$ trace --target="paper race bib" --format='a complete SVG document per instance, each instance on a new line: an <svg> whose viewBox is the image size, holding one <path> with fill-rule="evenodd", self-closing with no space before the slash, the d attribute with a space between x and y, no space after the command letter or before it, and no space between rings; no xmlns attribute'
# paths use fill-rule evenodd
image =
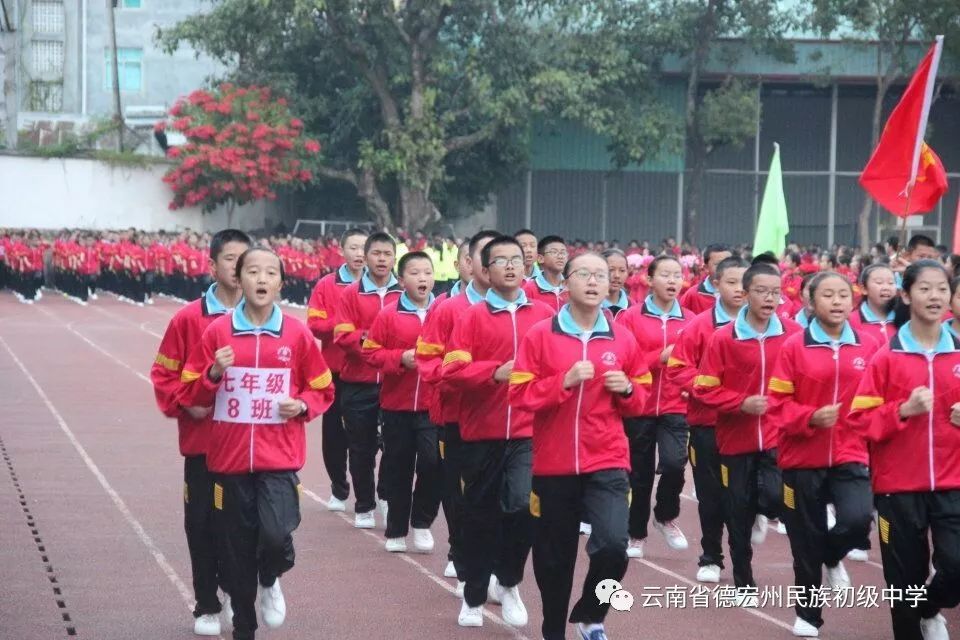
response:
<svg viewBox="0 0 960 640"><path fill-rule="evenodd" d="M228 367L224 373L222 382L217 392L214 411L214 419L223 422L250 424L277 424L287 422L279 416L279 401L289 397L291 372L290 368L268 368Z"/></svg>

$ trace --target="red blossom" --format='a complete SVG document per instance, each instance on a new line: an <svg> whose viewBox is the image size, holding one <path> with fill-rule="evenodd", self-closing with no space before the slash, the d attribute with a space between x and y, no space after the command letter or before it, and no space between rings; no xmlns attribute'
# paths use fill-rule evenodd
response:
<svg viewBox="0 0 960 640"><path fill-rule="evenodd" d="M304 144L305 150L310 153L316 153L320 151L320 145L317 141L313 140L307 140Z"/></svg>

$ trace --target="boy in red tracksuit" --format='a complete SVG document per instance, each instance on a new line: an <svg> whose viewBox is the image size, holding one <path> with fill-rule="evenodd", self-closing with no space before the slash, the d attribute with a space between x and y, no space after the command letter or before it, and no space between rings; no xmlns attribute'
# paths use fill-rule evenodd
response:
<svg viewBox="0 0 960 640"><path fill-rule="evenodd" d="M906 598L894 602L891 611L894 640L930 640L950 637L940 610L960 605L960 377L960 343L940 321L951 300L951 289L946 271L938 260L918 260L907 267L902 276L902 296L897 312L898 333L878 351L866 370L851 406L851 420L869 442L871 474L885 580L892 590L923 586L924 595L916 605ZM934 574L930 576L931 540Z"/></svg>
<svg viewBox="0 0 960 640"><path fill-rule="evenodd" d="M184 459L184 524L191 561L195 599L195 632L201 635L217 635L221 632L218 614L222 610L216 589L225 582L218 566L217 542L212 528L213 494L213 479L207 467L206 454L211 421L209 408L181 405L178 399L181 375L185 364L199 349L204 330L215 320L235 307L242 295L236 276L236 260L251 245L248 236L241 231L228 229L216 233L211 244L210 261L214 282L203 296L181 308L171 319L160 345L151 372L158 407L168 417L177 419L179 434L179 450ZM224 606L229 612L229 595Z"/></svg>
<svg viewBox="0 0 960 640"><path fill-rule="evenodd" d="M383 414L383 455L381 463L385 497L389 505L388 518L385 535L387 552L405 552L407 531L413 529L415 550L424 553L432 552L434 543L430 528L438 513L442 494L442 483L438 443L438 429L430 420L429 411L434 395L434 388L422 380L415 357L415 349L427 317L435 301L433 293L434 279L432 261L426 253L414 251L405 254L399 261L398 274L404 290L398 301L384 308L377 316L363 345L363 357L368 364L381 371L383 379L380 395L380 404Z"/></svg>
<svg viewBox="0 0 960 640"><path fill-rule="evenodd" d="M718 584L723 566L722 538L725 518L723 506L720 460L715 431L717 412L693 397L693 385L705 351L714 333L731 322L746 302L742 286L742 276L750 264L740 257L729 257L719 263L715 270L713 285L718 295L714 308L694 318L679 336L670 358L671 366L666 369L667 380L681 389L688 396L689 456L698 503L697 505L702 534L697 581Z"/></svg>
<svg viewBox="0 0 960 640"><path fill-rule="evenodd" d="M333 400L332 376L311 333L301 321L282 313L276 302L282 285L283 271L279 258L268 249L254 248L239 256L236 266L244 297L232 314L225 314L210 324L202 335L200 348L194 351L181 373L182 388L179 402L187 406L214 406L207 445L207 465L214 475L213 502L215 523L221 536L221 559L233 609L233 640L253 640L258 625L255 604L260 583L260 614L267 628L281 627L286 617L286 605L278 578L294 566L295 555L292 534L300 522L298 473L306 458L305 424L323 413Z"/></svg>
<svg viewBox="0 0 960 640"><path fill-rule="evenodd" d="M777 517L781 509L782 479L776 464L776 450L779 433L778 425L766 414L769 401L767 387L780 350L789 336L800 331L799 325L775 316L780 297L781 279L777 267L759 261L744 272L743 285L747 295L747 303L735 320L715 333L704 355L693 390L695 398L718 411L716 437L721 459L721 477L734 581L738 591L738 605L756 606L758 600L752 568L751 528L758 522L752 541L760 544L766 535L766 520L757 516Z"/></svg>
<svg viewBox="0 0 960 640"><path fill-rule="evenodd" d="M680 512L680 495L684 486L689 430L686 420L687 405L680 388L666 379L666 370L673 364L670 359L674 344L683 329L694 317L692 313L683 309L678 302L682 272L681 264L673 256L660 256L649 265L648 272L651 284L651 292L641 305L632 307L618 318L618 322L633 334L653 375L650 397L641 415L625 420L625 429L630 442L632 499L630 509L630 530L629 557L642 558L650 519L652 498L658 465L662 473L657 484L653 527L662 534L670 549L681 550L688 548L688 542L676 522Z"/></svg>
<svg viewBox="0 0 960 640"><path fill-rule="evenodd" d="M471 282L455 295L452 289L448 299L435 303L436 307L428 316L416 349L418 370L424 381L434 386L436 391L430 411L430 419L435 424L444 426L440 433L444 486L442 505L448 529L448 563L444 573L445 577L458 577L457 594L462 597L466 573L462 561L462 531L460 525L460 513L462 509L462 499L460 465L460 450L462 442L459 421L460 391L441 383L442 366L456 324L470 306L483 302L490 285L488 277L481 268L481 254L483 247L501 234L494 230L482 230L469 239L467 250Z"/></svg>
<svg viewBox="0 0 960 640"><path fill-rule="evenodd" d="M378 448L378 432L381 373L362 360L362 344L378 313L401 296L402 289L393 273L396 251L395 242L387 233L377 232L367 237L364 248L366 270L360 279L346 288L341 297L334 327L334 342L343 350L345 358L341 372L341 409L348 442L350 472L356 497L355 528L373 528L375 524L374 507L379 496L382 517L386 526L387 505L381 489L377 492L374 473Z"/></svg>
<svg viewBox="0 0 960 640"><path fill-rule="evenodd" d="M795 637L816 637L823 622L820 605L810 595L822 585L822 568L826 565L827 585L836 590L852 586L841 559L868 539L872 515L872 494L870 489L867 446L862 436L853 427L846 416L863 372L878 346L872 338L855 332L847 320L853 307L852 283L836 272L821 272L808 284L813 316L806 331L789 337L782 349L769 384L771 417L780 425L778 464L783 474L783 514L794 560L795 583L800 597L796 606ZM828 530L828 503L835 506L836 524Z"/></svg>
<svg viewBox="0 0 960 640"><path fill-rule="evenodd" d="M345 512L350 486L347 479L347 439L341 412L342 388L339 377L344 361L343 350L334 342L333 333L336 315L342 293L348 286L359 279L363 273L364 261L363 247L368 233L358 229L350 229L344 233L341 241L348 259L347 263L340 265L336 271L321 278L314 287L309 300L307 315L307 324L314 336L321 341L323 356L332 371L336 397L333 403L322 419L322 455L327 475L331 482L331 497L327 503L327 510Z"/></svg>
<svg viewBox="0 0 960 640"><path fill-rule="evenodd" d="M723 244L711 244L704 250L703 257L705 274L696 287L692 287L685 292L680 300L680 305L697 315L709 310L714 309L717 295L714 280L717 266L724 260L729 258L732 254L728 246Z"/></svg>
<svg viewBox="0 0 960 640"><path fill-rule="evenodd" d="M537 246L539 272L524 283L523 289L528 299L541 301L551 307L556 313L567 301L568 295L564 287L562 274L569 255L563 238L553 235L549 235L540 240Z"/></svg>
<svg viewBox="0 0 960 640"><path fill-rule="evenodd" d="M481 251L481 266L491 283L484 302L473 306L465 312L456 327L443 363L443 383L462 392L460 409L461 445L460 458L463 487L462 544L466 586L458 623L462 626L482 626L484 605L494 572L496 580L490 590L502 601L504 621L513 626L524 626L528 619L518 588L531 544L530 493L532 414L510 404L506 384L521 340L534 324L553 315L553 310L543 303L528 300L521 288L523 281L523 253L519 243L512 237L502 236L490 241Z"/></svg>
<svg viewBox="0 0 960 640"><path fill-rule="evenodd" d="M641 413L652 380L641 352L629 330L613 324L601 309L610 279L606 259L589 252L570 260L565 275L571 298L555 318L534 325L522 341L514 369L510 375L510 399L516 406L533 412L533 477L530 509L534 519L533 565L543 604L542 636L547 640L564 639L578 548L578 531L581 520L594 523L587 545L589 568L580 597L569 618L583 638L604 638L603 622L610 605L597 601L597 585L605 579L622 580L628 565L627 557L630 449L622 427L622 416Z"/></svg>

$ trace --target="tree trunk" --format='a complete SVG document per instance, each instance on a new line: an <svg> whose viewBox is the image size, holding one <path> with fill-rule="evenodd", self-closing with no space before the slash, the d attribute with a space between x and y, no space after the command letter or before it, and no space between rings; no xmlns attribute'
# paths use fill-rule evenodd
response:
<svg viewBox="0 0 960 640"><path fill-rule="evenodd" d="M122 113L119 80L118 52L117 48L114 4L112 0L106 0L106 8L108 16L108 39L110 44L111 60L111 74L113 82L114 120L116 125L117 141L117 149L120 153L124 151L124 129L125 125Z"/></svg>
<svg viewBox="0 0 960 640"><path fill-rule="evenodd" d="M692 245L697 247L698 232L698 216L701 203L702 186L705 177L706 157L702 144L698 142L694 144L688 144L686 158L687 170L685 174L684 193L684 239Z"/></svg>
<svg viewBox="0 0 960 640"><path fill-rule="evenodd" d="M226 226L231 229L234 228L234 214L236 206L236 202L231 199L227 204L227 221Z"/></svg>
<svg viewBox="0 0 960 640"><path fill-rule="evenodd" d="M377 186L373 172L369 169L365 169L359 177L357 184L358 195L364 200L368 214L373 218L377 225L379 230L389 230L392 226L392 218L388 204L383 198Z"/></svg>
<svg viewBox="0 0 960 640"><path fill-rule="evenodd" d="M411 187L401 187L400 192L402 226L410 233L422 230L434 220L435 208L424 189Z"/></svg>

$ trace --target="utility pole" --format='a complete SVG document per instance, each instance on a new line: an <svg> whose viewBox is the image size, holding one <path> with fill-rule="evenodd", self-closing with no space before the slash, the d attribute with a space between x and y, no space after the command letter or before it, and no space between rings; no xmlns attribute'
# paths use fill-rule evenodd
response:
<svg viewBox="0 0 960 640"><path fill-rule="evenodd" d="M121 104L119 81L119 76L118 53L116 41L115 7L116 0L106 0L106 5L108 16L108 24L109 38L111 50L111 70L113 78L114 118L117 130L117 139L118 151L122 152L124 150L123 139L124 123Z"/></svg>

